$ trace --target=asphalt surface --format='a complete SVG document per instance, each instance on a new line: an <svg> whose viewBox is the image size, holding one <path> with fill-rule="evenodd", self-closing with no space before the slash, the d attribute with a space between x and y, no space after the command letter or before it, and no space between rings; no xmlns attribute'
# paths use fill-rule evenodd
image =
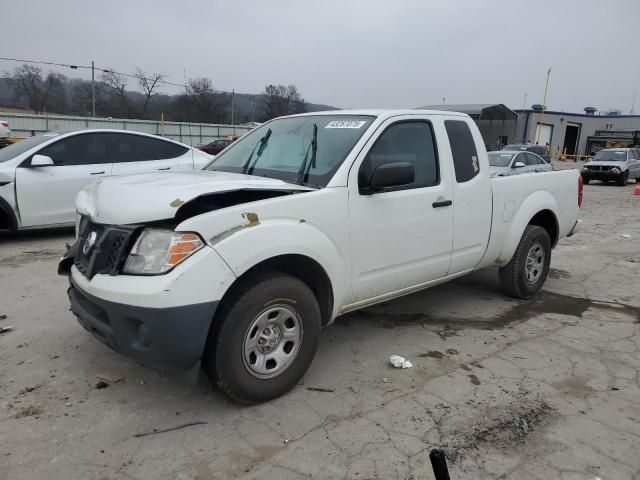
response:
<svg viewBox="0 0 640 480"><path fill-rule="evenodd" d="M582 232L561 242L553 253L551 273L542 293L532 301L514 301L498 292L495 270L482 271L446 285L345 316L323 332L319 352L302 384L280 399L255 407L240 407L230 402L196 372L169 376L141 367L109 350L81 329L68 309L65 278L56 276L57 260L73 233L67 230L0 235L0 316L0 327L14 325L14 330L0 335L0 479L224 479L371 478L433 479L428 453L435 446L446 450L453 479L640 479L640 196L632 196L633 184L622 187L593 183L585 188ZM391 368L388 358L392 353L408 357L415 367L404 370ZM195 422L200 423L165 432L159 431Z"/></svg>

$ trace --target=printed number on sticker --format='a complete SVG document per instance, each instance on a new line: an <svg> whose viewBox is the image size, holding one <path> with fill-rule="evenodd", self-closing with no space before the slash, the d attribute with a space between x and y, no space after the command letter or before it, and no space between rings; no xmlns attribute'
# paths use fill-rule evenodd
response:
<svg viewBox="0 0 640 480"><path fill-rule="evenodd" d="M357 129L361 128L367 121L347 120L336 120L328 123L324 128L338 128Z"/></svg>

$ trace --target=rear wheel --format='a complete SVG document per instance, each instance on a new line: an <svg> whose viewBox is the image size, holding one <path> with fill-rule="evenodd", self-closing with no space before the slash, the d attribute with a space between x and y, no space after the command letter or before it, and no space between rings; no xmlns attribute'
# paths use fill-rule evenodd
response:
<svg viewBox="0 0 640 480"><path fill-rule="evenodd" d="M318 303L313 293L306 284L294 277L277 272L263 272L243 282L225 302L215 321L215 326L209 336L202 364L210 379L225 393L237 402L247 404L259 403L281 396L295 386L307 370L316 352L321 326L321 317Z"/></svg>
<svg viewBox="0 0 640 480"><path fill-rule="evenodd" d="M546 230L541 227L533 225L528 225L525 230L514 255L510 262L499 270L499 278L501 289L509 296L525 299L533 297L542 287L547 277L551 258L551 244L549 235Z"/></svg>
<svg viewBox="0 0 640 480"><path fill-rule="evenodd" d="M629 176L629 172L627 171L620 174L617 180L617 184L620 186L624 186L627 184Z"/></svg>

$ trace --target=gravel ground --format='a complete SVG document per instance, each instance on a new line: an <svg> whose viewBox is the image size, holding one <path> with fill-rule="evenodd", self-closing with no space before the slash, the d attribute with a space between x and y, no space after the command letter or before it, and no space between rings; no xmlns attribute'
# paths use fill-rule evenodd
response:
<svg viewBox="0 0 640 480"><path fill-rule="evenodd" d="M86 333L68 311L65 279L56 275L57 260L73 233L68 230L0 235L0 316L0 326L14 325L16 330L0 335L0 479L219 479L375 478L432 479L428 453L433 446L446 449L453 479L640 479L640 197L632 196L633 184L621 187L596 183L585 187L582 232L561 242L554 252L550 277L543 292L531 302L514 301L499 294L494 270L483 271L427 291L348 315L324 331L319 352L303 383L283 398L256 407L239 407L214 390L198 372L169 376L137 365L113 353ZM387 365L390 354L406 355L415 365L413 369L397 370ZM158 431L194 422L206 422L171 431Z"/></svg>

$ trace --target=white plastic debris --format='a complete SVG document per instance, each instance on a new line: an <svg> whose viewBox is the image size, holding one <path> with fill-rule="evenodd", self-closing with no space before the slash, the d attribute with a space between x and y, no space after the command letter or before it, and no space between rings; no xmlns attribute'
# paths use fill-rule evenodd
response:
<svg viewBox="0 0 640 480"><path fill-rule="evenodd" d="M401 356L397 355L391 355L389 359L390 363L396 368L400 368L404 369L413 367L413 364L408 360Z"/></svg>
<svg viewBox="0 0 640 480"><path fill-rule="evenodd" d="M631 235L629 234L622 234L621 236L626 239L630 239L631 237Z"/></svg>

